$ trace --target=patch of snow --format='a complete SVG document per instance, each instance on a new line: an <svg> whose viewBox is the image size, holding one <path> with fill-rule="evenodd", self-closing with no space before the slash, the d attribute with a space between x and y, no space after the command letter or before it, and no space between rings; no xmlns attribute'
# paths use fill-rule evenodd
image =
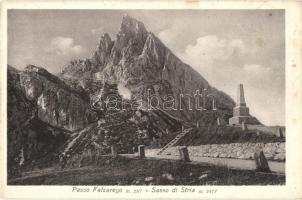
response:
<svg viewBox="0 0 302 200"><path fill-rule="evenodd" d="M21 158L19 164L21 167L24 163L24 149L22 148L20 152L20 156Z"/></svg>
<svg viewBox="0 0 302 200"><path fill-rule="evenodd" d="M40 106L45 112L46 108L46 104L45 101L44 96L42 93L41 96L38 97L38 99L37 104L40 105Z"/></svg>
<svg viewBox="0 0 302 200"><path fill-rule="evenodd" d="M122 97L123 95L123 98L130 100L131 98L132 93L131 92L129 89L122 84L118 84L118 92Z"/></svg>

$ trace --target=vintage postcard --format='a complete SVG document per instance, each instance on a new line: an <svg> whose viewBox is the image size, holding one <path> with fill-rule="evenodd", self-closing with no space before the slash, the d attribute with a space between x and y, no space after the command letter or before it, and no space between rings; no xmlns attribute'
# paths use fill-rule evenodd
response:
<svg viewBox="0 0 302 200"><path fill-rule="evenodd" d="M220 199L297 199L302 198L302 160L301 156L302 98L301 58L302 40L302 5L300 1L186 1L164 2L150 1L3 1L1 9L1 178L0 198L51 198L156 199L160 198L195 199L215 198Z"/></svg>

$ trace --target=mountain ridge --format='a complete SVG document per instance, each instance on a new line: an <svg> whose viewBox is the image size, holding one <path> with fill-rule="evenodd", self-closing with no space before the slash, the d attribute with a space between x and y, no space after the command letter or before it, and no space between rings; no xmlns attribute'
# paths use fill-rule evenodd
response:
<svg viewBox="0 0 302 200"><path fill-rule="evenodd" d="M146 96L146 92L149 88L155 94L159 94L162 100L166 94L172 94L176 99L182 94L189 94L193 95L196 90L200 90L201 92L205 89L217 99L217 107L225 112L228 116L232 114L232 109L235 103L231 97L223 92L211 86L206 79L190 66L182 61L156 36L152 32L148 32L143 23L127 15L123 17L120 30L117 34L116 40L112 40L109 34L105 33L101 38L97 49L91 58L74 65L72 64L67 66L59 76L66 78L70 77L78 79L83 82L86 79L98 79L124 85L131 91L134 96ZM191 117L197 113L185 116L187 112L179 112L169 111L181 118L195 119L199 117ZM80 73L81 69L89 69L84 71L84 74ZM176 100L175 104L178 106L180 102ZM159 103L162 105L162 101Z"/></svg>

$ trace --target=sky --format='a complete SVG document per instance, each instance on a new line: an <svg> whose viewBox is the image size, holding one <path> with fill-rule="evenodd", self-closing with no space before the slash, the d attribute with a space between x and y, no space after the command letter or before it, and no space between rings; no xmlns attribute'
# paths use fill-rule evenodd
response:
<svg viewBox="0 0 302 200"><path fill-rule="evenodd" d="M22 70L26 65L31 64L46 68L50 72L56 74L72 59L78 59L89 58L96 49L101 34L108 33L114 39L119 29L123 15L127 14L143 22L148 30L158 36L167 47L184 62L188 64L203 76L213 86L225 92L235 99L238 85L243 82L247 104L250 108L250 113L266 125L285 125L285 19L283 10L8 10L8 64Z"/></svg>

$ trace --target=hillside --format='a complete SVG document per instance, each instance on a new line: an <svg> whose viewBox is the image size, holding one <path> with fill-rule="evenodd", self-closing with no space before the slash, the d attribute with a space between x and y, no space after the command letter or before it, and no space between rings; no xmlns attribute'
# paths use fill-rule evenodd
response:
<svg viewBox="0 0 302 200"><path fill-rule="evenodd" d="M8 128L7 137L8 145L7 149L8 153L7 159L8 167L8 177L18 175L18 167L32 163L32 161L40 159L47 155L50 155L67 140L71 132L62 128L53 126L40 118L38 113L39 108L34 100L28 99L20 83L20 74L21 72L10 66L8 66L8 103L7 107L8 123Z"/></svg>

